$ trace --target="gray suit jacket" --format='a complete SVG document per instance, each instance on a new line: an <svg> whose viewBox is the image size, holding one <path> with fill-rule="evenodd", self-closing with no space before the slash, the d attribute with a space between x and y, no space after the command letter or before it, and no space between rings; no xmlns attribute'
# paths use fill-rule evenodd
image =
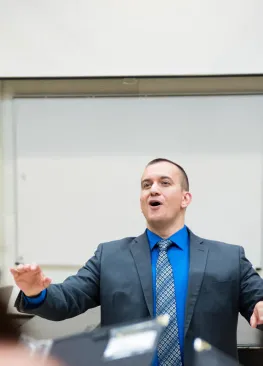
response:
<svg viewBox="0 0 263 366"><path fill-rule="evenodd" d="M57 321L76 316L95 306L101 305L101 326L135 321L148 318L153 316L153 301L151 261L150 251L146 233L136 238L130 237L99 245L93 257L79 270L77 274L66 279L63 283L50 285L47 291L47 296L43 304L36 308L26 309L26 313L31 313L52 320ZM192 365L194 354L192 344L195 337L200 337L231 356L237 357L237 321L239 312L249 321L256 303L263 299L263 281L253 269L250 263L246 258L242 247L204 239L196 236L189 229L190 239L190 267L185 322L185 333L184 364L188 366ZM15 305L20 312L25 311L22 292L19 293Z"/></svg>

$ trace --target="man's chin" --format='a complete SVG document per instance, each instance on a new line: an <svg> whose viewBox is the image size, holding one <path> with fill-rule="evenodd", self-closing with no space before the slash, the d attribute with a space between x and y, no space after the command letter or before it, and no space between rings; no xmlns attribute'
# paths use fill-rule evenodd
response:
<svg viewBox="0 0 263 366"><path fill-rule="evenodd" d="M167 220L163 217L161 216L157 216L157 215L153 217L149 217L148 220L147 220L150 225L159 226L159 225L163 225L166 221Z"/></svg>

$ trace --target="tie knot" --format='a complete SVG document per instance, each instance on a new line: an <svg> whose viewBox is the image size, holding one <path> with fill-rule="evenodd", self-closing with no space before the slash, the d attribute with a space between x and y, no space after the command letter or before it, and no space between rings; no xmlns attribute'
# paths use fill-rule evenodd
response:
<svg viewBox="0 0 263 366"><path fill-rule="evenodd" d="M160 251L167 251L167 250L172 243L172 242L173 241L164 239L160 241L156 244L159 246Z"/></svg>

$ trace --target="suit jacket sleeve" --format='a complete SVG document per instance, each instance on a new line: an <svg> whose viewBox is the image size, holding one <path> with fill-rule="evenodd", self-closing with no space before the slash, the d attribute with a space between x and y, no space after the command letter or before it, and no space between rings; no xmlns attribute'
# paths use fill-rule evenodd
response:
<svg viewBox="0 0 263 366"><path fill-rule="evenodd" d="M240 289L239 308L240 312L247 320L249 322L255 306L258 302L263 300L263 280L253 268L251 264L245 256L244 248L240 247Z"/></svg>
<svg viewBox="0 0 263 366"><path fill-rule="evenodd" d="M77 273L78 274L68 277L62 284L51 284L48 288L46 297L43 303L35 307L33 306L25 308L24 303L24 296L21 290L15 302L15 306L18 311L33 314L51 320L58 321L77 316L90 308L100 305L100 270L102 250L102 245L99 245L94 255Z"/></svg>

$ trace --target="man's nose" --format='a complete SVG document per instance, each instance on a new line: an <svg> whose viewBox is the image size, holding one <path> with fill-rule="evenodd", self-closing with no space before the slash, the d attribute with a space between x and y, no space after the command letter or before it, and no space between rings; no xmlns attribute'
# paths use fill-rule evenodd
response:
<svg viewBox="0 0 263 366"><path fill-rule="evenodd" d="M153 185L152 183L151 189L150 191L151 195L156 195L160 194L160 193L159 189L158 184L154 183Z"/></svg>

